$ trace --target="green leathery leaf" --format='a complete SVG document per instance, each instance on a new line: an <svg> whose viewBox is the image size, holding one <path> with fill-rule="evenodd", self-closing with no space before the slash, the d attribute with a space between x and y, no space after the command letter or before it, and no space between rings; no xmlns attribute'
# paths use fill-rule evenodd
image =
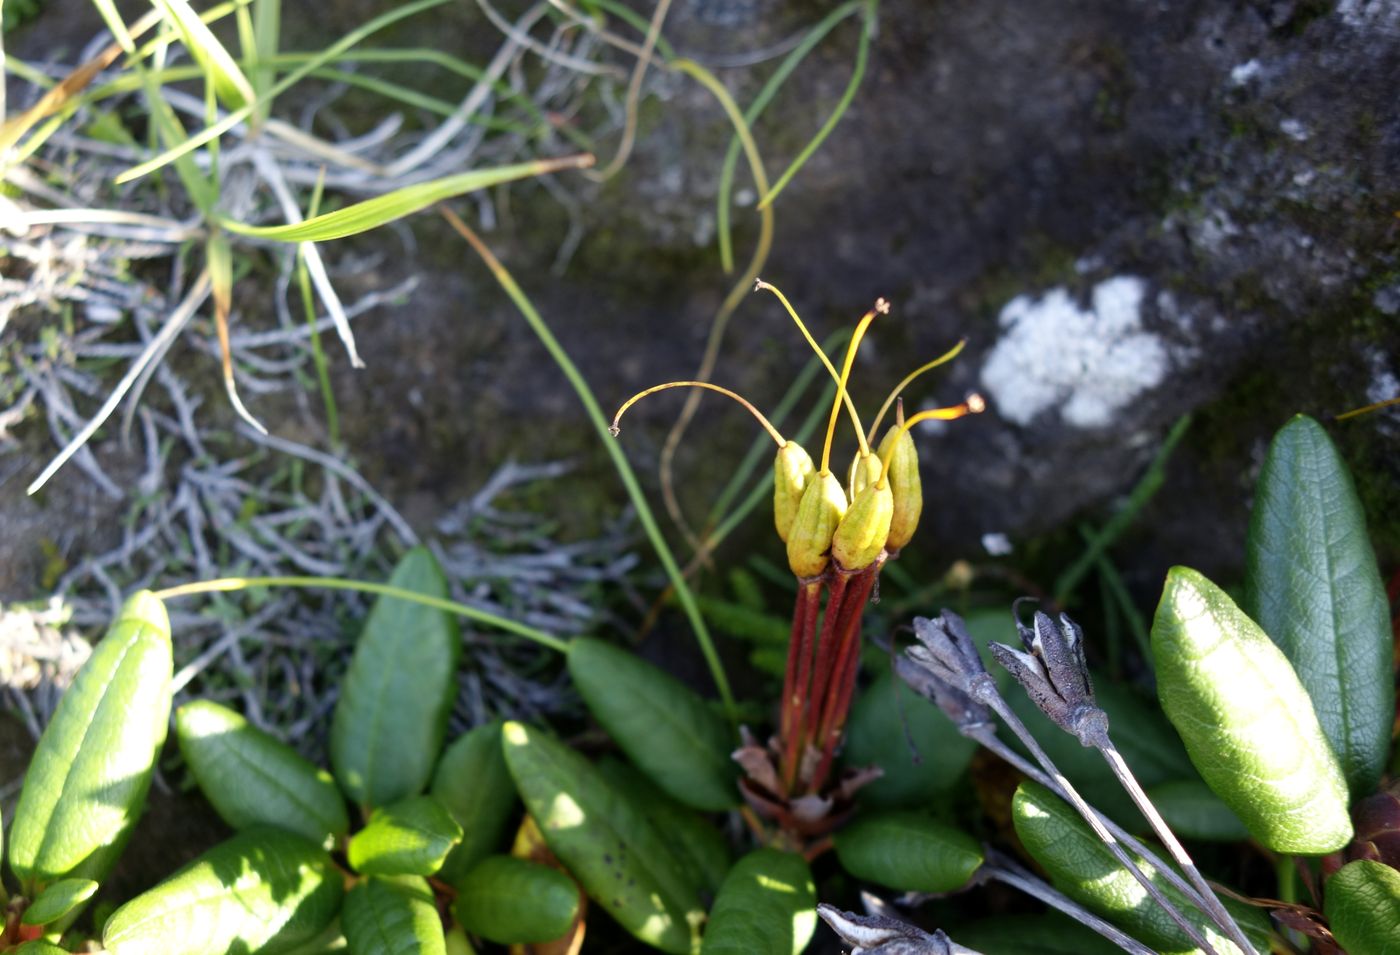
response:
<svg viewBox="0 0 1400 955"><path fill-rule="evenodd" d="M570 642L568 665L573 682L591 712L633 763L670 796L695 809L719 812L737 805L736 765L730 757L734 744L724 718L684 684L632 653L597 639L577 638Z"/></svg>
<svg viewBox="0 0 1400 955"><path fill-rule="evenodd" d="M463 929L459 926L455 926L446 933L446 955L476 955L475 950Z"/></svg>
<svg viewBox="0 0 1400 955"><path fill-rule="evenodd" d="M1325 884L1325 913L1334 936L1350 955L1395 955L1400 952L1400 872L1382 863L1369 860L1359 860L1347 864L1330 878Z"/></svg>
<svg viewBox="0 0 1400 955"><path fill-rule="evenodd" d="M913 808L927 804L931 794L946 791L955 785L976 752L977 744L960 733L950 719L931 702L884 671L856 699L850 713L843 762L849 767L880 766L884 775L860 789L861 804L873 808Z"/></svg>
<svg viewBox="0 0 1400 955"><path fill-rule="evenodd" d="M1105 844L1098 839L1074 809L1043 786L1027 781L1021 783L1012 802L1013 824L1024 848L1048 873L1057 888L1153 948L1165 951L1195 951L1193 943L1129 872L1121 867ZM1131 857L1164 895L1221 955L1240 952L1217 927L1146 862L1130 853ZM1260 910L1222 897L1222 902L1258 952L1268 952L1269 923Z"/></svg>
<svg viewBox="0 0 1400 955"><path fill-rule="evenodd" d="M11 826L9 853L11 865L31 898L46 885L61 878L83 878L101 882L114 864L144 806L156 758L165 739L169 720L173 663L169 622L162 602L144 590L128 599L114 622L59 703L34 752Z"/></svg>
<svg viewBox="0 0 1400 955"><path fill-rule="evenodd" d="M209 850L181 871L118 909L107 922L102 933L104 949L111 955L229 955L256 952L260 955L281 955L318 936L340 911L343 892L341 874L323 849L305 838L283 830L264 827L246 830Z"/></svg>
<svg viewBox="0 0 1400 955"><path fill-rule="evenodd" d="M657 832L630 800L614 790L594 767L568 747L539 730L511 721L502 728L506 760L528 812L534 817L551 851L559 858L601 908L640 940L675 955L689 955L699 949L698 927L705 917L695 890L663 836Z"/></svg>
<svg viewBox="0 0 1400 955"><path fill-rule="evenodd" d="M46 925L57 921L91 898L99 887L97 882L85 879L65 879L49 884L24 911L21 922L26 925Z"/></svg>
<svg viewBox="0 0 1400 955"><path fill-rule="evenodd" d="M1367 535L1365 517L1348 469L1321 424L1300 414L1276 433L1259 476L1247 542L1246 609L1284 653L1310 696L1319 721L1341 763L1351 791L1359 796L1374 791L1386 764L1395 703L1391 661L1392 643L1388 602L1373 549Z"/></svg>
<svg viewBox="0 0 1400 955"><path fill-rule="evenodd" d="M447 809L432 796L416 796L374 811L365 827L349 839L346 857L354 870L364 875L401 876L425 876L434 874L440 869L449 852L462 839L462 829Z"/></svg>
<svg viewBox="0 0 1400 955"><path fill-rule="evenodd" d="M444 611L386 596L377 599L360 637L334 713L330 749L333 774L347 796L358 805L372 807L385 805L422 792L430 781L442 745L455 689L461 642L455 620ZM433 556L425 547L411 549L398 563L389 581L393 586L439 598L448 597L447 581Z"/></svg>
<svg viewBox="0 0 1400 955"><path fill-rule="evenodd" d="M1263 845L1277 852L1320 855L1343 847L1352 837L1347 788L1341 769L1323 733L1309 697L1285 656L1221 589L1193 569L1178 567L1170 569L1152 628L1152 646L1162 708L1176 728L1202 778Z"/></svg>
<svg viewBox="0 0 1400 955"><path fill-rule="evenodd" d="M703 898L713 898L731 867L732 860L728 844L721 832L699 814L669 797L632 766L615 757L605 756L595 767L616 792L630 800L637 809L670 846L685 875L691 878Z"/></svg>
<svg viewBox="0 0 1400 955"><path fill-rule="evenodd" d="M453 911L455 918L468 932L501 944L525 944L551 941L567 934L580 910L580 889L568 875L548 866L507 855L492 855L481 861L461 882Z"/></svg>
<svg viewBox="0 0 1400 955"><path fill-rule="evenodd" d="M497 720L475 727L449 745L445 751L435 773L430 792L452 815L463 831L462 842L452 850L439 873L441 878L453 885L480 861L500 846L518 800L514 783L506 766L501 743L501 721Z"/></svg>
<svg viewBox="0 0 1400 955"><path fill-rule="evenodd" d="M292 748L250 724L241 714L213 702L200 700L182 706L176 713L176 731L181 753L208 801L228 824L237 830L261 824L283 828L324 844L348 831L349 825L344 799L331 776L296 753Z"/></svg>
<svg viewBox="0 0 1400 955"><path fill-rule="evenodd" d="M46 940L30 940L12 951L11 955L69 955L68 951Z"/></svg>
<svg viewBox="0 0 1400 955"><path fill-rule="evenodd" d="M752 852L735 864L725 879L712 909L701 949L702 955L801 955L817 927L816 891L808 865L801 855L766 847Z"/></svg>
<svg viewBox="0 0 1400 955"><path fill-rule="evenodd" d="M958 830L917 813L900 811L865 814L835 836L835 848L842 867L852 875L896 890L934 893L949 892L964 886L984 861L981 848L975 839Z"/></svg>
<svg viewBox="0 0 1400 955"><path fill-rule="evenodd" d="M1164 783L1147 789L1148 796L1171 830L1181 837L1203 841L1240 841L1248 838L1249 832L1237 815L1214 794L1206 784L1197 778Z"/></svg>
<svg viewBox="0 0 1400 955"><path fill-rule="evenodd" d="M447 955L443 924L437 910L432 890L423 878L415 876L381 877L375 876L358 883L345 898L341 921L350 955Z"/></svg>
<svg viewBox="0 0 1400 955"><path fill-rule="evenodd" d="M1121 955L1123 950L1096 932L1058 913L1052 912L1038 915L1004 915L947 928L948 933L957 943L973 950L1001 955Z"/></svg>

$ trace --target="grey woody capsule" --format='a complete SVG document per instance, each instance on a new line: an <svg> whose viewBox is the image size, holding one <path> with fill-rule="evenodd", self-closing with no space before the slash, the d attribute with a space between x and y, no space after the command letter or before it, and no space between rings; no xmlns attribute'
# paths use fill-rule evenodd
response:
<svg viewBox="0 0 1400 955"><path fill-rule="evenodd" d="M991 652L1023 687L1036 705L1059 727L1076 736L1084 746L1096 746L1107 740L1107 715L1096 705L1083 647L1083 631L1063 613L1058 623L1042 612L1036 611L1032 628L1016 622L1025 651L996 643L991 644Z"/></svg>

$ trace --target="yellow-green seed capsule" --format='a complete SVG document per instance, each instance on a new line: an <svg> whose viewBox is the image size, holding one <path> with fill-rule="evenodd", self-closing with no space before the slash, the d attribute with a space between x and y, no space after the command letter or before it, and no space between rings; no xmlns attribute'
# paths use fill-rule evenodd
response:
<svg viewBox="0 0 1400 955"><path fill-rule="evenodd" d="M883 460L893 446L887 477L893 496L894 508L887 547L892 552L902 549L913 537L921 515L923 502L916 447L911 432L900 434L898 426L892 426L879 448L879 455Z"/></svg>
<svg viewBox="0 0 1400 955"><path fill-rule="evenodd" d="M853 461L848 476L848 490L849 498L853 501L865 487L877 481L882 473L882 464L880 458L875 454L868 453L863 455L858 455Z"/></svg>
<svg viewBox="0 0 1400 955"><path fill-rule="evenodd" d="M809 454L796 442L788 441L777 452L774 465L774 516L777 533L781 540L786 543L803 494L815 471L815 466Z"/></svg>
<svg viewBox="0 0 1400 955"><path fill-rule="evenodd" d="M872 482L856 498L838 525L831 544L831 554L841 567L847 570L863 569L873 563L885 547L889 534L894 507L892 491L888 483L882 485Z"/></svg>
<svg viewBox="0 0 1400 955"><path fill-rule="evenodd" d="M805 489L789 533L787 549L790 568L798 578L814 577L822 573L828 564L833 535L847 509L847 500L838 480L829 473L815 475Z"/></svg>

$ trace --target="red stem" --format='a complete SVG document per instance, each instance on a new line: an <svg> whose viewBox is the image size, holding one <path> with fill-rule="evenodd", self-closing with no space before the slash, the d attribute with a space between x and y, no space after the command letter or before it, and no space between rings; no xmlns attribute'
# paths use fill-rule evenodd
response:
<svg viewBox="0 0 1400 955"><path fill-rule="evenodd" d="M799 580L796 602L794 610L781 707L780 738L786 741L800 712L803 697L798 690L799 684L797 676L800 661L810 657L817 613L820 603L821 580L812 581Z"/></svg>
<svg viewBox="0 0 1400 955"><path fill-rule="evenodd" d="M782 740L784 784L787 791L792 793L808 739L808 728L815 725L814 697L827 681L825 675L830 666L831 648L835 642L836 628L844 600L848 576L838 572L829 580L829 592L815 651L815 670L810 644L802 651L794 693L800 704L794 707L794 717L787 736ZM815 628L815 614L812 625L806 630L809 635Z"/></svg>
<svg viewBox="0 0 1400 955"><path fill-rule="evenodd" d="M830 691L825 698L813 742L821 748L822 756L810 782L810 792L819 792L831 767L849 710L859 669L863 612L883 563L883 557L858 574L846 597L839 632L840 650L832 676Z"/></svg>

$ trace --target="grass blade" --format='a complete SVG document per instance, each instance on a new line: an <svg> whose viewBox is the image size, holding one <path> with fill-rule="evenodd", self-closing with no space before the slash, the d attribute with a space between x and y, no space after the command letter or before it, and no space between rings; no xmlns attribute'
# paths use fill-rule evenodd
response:
<svg viewBox="0 0 1400 955"><path fill-rule="evenodd" d="M163 12L168 22L176 29L195 60L205 71L221 102L232 108L243 107L256 99L252 85L229 52L189 5L188 0L152 0L156 7Z"/></svg>
<svg viewBox="0 0 1400 955"><path fill-rule="evenodd" d="M589 167L595 161L589 153L473 171L410 186L302 222L275 226L253 226L221 218L221 224L230 231L246 236L285 242L311 242L332 240L358 234L403 217L446 199L502 183L568 169L577 169Z"/></svg>
<svg viewBox="0 0 1400 955"><path fill-rule="evenodd" d="M736 704L723 667L695 597L663 536L632 468L609 429L610 422L603 412L586 380L513 277L469 226L448 208L442 207L442 214L473 248L511 299L573 387L603 445L610 457L638 514L638 518L655 550L689 620L731 723L737 722Z"/></svg>
<svg viewBox="0 0 1400 955"><path fill-rule="evenodd" d="M863 0L851 0L834 10L808 32L799 45L793 49L766 82L744 114L745 121L751 127L762 114L793 71L834 27L860 9ZM734 176L741 146L740 138L736 134L731 140L724 159L719 180L716 214L717 230L722 267L726 274L733 271L732 237L730 231L730 210Z"/></svg>
<svg viewBox="0 0 1400 955"><path fill-rule="evenodd" d="M863 20L855 67L851 78L836 107L814 137L803 149L778 179L771 189L762 196L758 206L759 210L766 209L822 144L842 118L853 100L862 82L866 69L879 0L869 0L866 15Z"/></svg>
<svg viewBox="0 0 1400 955"><path fill-rule="evenodd" d="M448 0L418 0L387 12L352 31L273 85L265 97L269 101L320 67L374 33L400 20L448 2ZM189 153L226 132L247 119L264 98L256 98L252 102L230 113L222 120L147 161L122 172L113 180L118 184L135 180ZM111 4L111 0L94 0L99 3Z"/></svg>

